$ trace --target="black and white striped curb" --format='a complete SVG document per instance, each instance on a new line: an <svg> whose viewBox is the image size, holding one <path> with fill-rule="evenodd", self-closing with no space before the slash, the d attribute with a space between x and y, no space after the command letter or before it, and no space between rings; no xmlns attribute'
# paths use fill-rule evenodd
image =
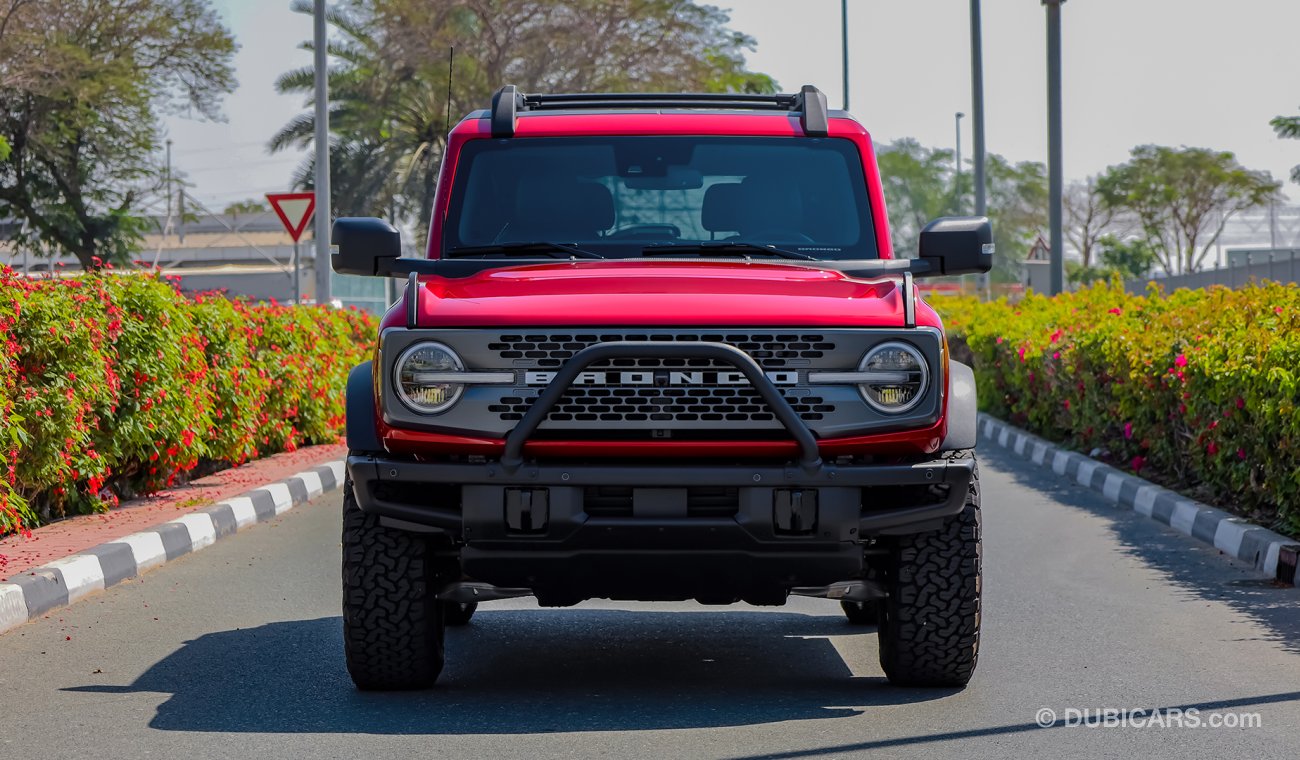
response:
<svg viewBox="0 0 1300 760"><path fill-rule="evenodd" d="M1205 505L1173 491L1073 451L1067 450L985 414L979 414L979 430L983 440L997 445L1103 495L1105 499L1167 525L1184 534L1213 546L1228 555L1249 564L1272 577L1295 585L1295 561L1300 545L1294 540L1216 508Z"/></svg>
<svg viewBox="0 0 1300 760"><path fill-rule="evenodd" d="M202 549L255 523L271 520L295 506L341 486L344 479L344 462L335 460L201 509L196 509L157 527L98 545L85 551L24 572L7 583L0 583L0 633L57 608L68 605L89 594L137 576L147 570L184 555Z"/></svg>

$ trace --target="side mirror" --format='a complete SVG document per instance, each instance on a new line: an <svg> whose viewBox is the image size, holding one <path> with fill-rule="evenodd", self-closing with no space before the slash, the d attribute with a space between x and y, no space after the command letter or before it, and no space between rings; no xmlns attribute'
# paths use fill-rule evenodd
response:
<svg viewBox="0 0 1300 760"><path fill-rule="evenodd" d="M334 222L331 233L331 243L338 250L331 255L331 266L336 273L366 276L377 276L380 272L380 265L384 260L400 258L402 250L400 232L390 224L382 219L370 217L342 217Z"/></svg>
<svg viewBox="0 0 1300 760"><path fill-rule="evenodd" d="M984 273L991 270L994 247L991 225L987 217L944 217L930 222L921 230L919 244L919 258L929 263L932 269L922 276L955 275L973 273Z"/></svg>

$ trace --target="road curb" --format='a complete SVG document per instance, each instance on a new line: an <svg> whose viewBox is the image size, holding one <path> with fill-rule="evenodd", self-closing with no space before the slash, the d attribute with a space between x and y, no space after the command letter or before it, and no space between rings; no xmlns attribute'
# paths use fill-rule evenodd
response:
<svg viewBox="0 0 1300 760"><path fill-rule="evenodd" d="M1061 447L1017 428L982 412L979 416L979 432L983 442L995 444L1029 461L1101 494L1107 501L1132 510L1219 550L1284 583L1296 585L1295 561L1300 544L1294 540L1216 508L1201 503L1107 464Z"/></svg>
<svg viewBox="0 0 1300 760"><path fill-rule="evenodd" d="M0 586L0 633L74 602L91 593L138 576L145 571L206 547L255 523L268 521L296 506L343 485L345 467L343 460L334 460L316 466L285 479L267 484L201 509L197 509L150 529L100 544L78 553L26 571Z"/></svg>

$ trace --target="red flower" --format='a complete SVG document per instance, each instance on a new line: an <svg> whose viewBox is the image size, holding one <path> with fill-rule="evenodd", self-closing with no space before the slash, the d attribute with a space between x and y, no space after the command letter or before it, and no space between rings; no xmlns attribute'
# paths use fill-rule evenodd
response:
<svg viewBox="0 0 1300 760"><path fill-rule="evenodd" d="M1185 367L1187 364L1187 359L1185 354L1179 354L1175 359L1174 363L1176 367Z"/></svg>
<svg viewBox="0 0 1300 760"><path fill-rule="evenodd" d="M1146 465L1146 459L1141 455L1133 457L1129 466L1135 471L1139 471Z"/></svg>
<svg viewBox="0 0 1300 760"><path fill-rule="evenodd" d="M1219 449L1217 445L1214 441L1210 441L1206 446L1206 450L1209 455L1213 455L1217 454Z"/></svg>
<svg viewBox="0 0 1300 760"><path fill-rule="evenodd" d="M1131 422L1126 422L1123 429L1123 437L1127 440L1132 438L1133 426Z"/></svg>

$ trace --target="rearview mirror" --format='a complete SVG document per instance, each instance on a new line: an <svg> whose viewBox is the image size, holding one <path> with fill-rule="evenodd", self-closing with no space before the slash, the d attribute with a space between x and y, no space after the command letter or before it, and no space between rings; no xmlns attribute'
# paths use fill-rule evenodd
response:
<svg viewBox="0 0 1300 760"><path fill-rule="evenodd" d="M366 276L378 276L381 260L400 258L402 248L400 232L385 220L372 217L342 217L334 222L331 233L331 243L338 250L331 255L331 266L336 273Z"/></svg>
<svg viewBox="0 0 1300 760"><path fill-rule="evenodd" d="M668 166L663 176L647 175L630 175L624 178L624 183L629 189L642 190L677 190L698 189L703 187L704 179L700 171L688 167L676 166Z"/></svg>
<svg viewBox="0 0 1300 760"><path fill-rule="evenodd" d="M954 275L987 272L991 270L994 245L990 221L985 217L944 217L930 222L921 230L919 244L919 258L929 263L931 268L924 276Z"/></svg>

